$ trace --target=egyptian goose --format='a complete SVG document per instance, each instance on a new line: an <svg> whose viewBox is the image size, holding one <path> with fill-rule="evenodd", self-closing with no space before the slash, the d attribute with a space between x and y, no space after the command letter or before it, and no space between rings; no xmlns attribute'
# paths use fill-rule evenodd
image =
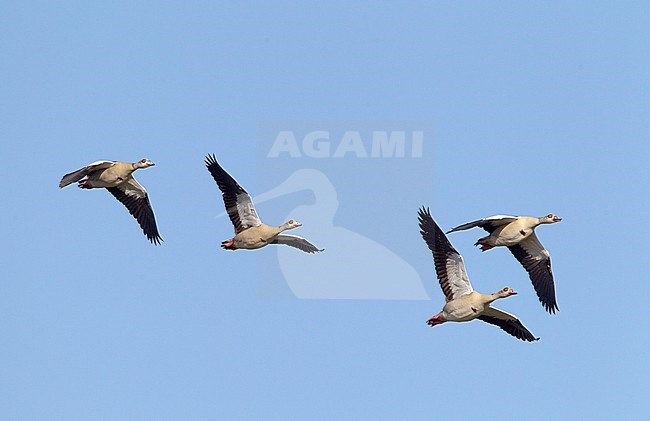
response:
<svg viewBox="0 0 650 421"><path fill-rule="evenodd" d="M305 239L297 236L280 234L284 231L302 226L298 221L290 220L279 226L270 226L262 223L257 214L250 196L219 164L214 155L207 155L205 161L206 166L222 193L224 204L235 231L234 237L221 243L221 247L228 250L245 249L257 249L270 244L284 244L298 249L308 253L313 253L322 251Z"/></svg>
<svg viewBox="0 0 650 421"><path fill-rule="evenodd" d="M528 273L540 302L549 313L553 314L560 309L556 303L554 280L551 265L550 255L540 242L535 233L535 229L538 225L556 223L563 219L553 214L549 214L541 217L496 215L464 224L451 229L448 233L469 229L475 227L480 227L486 230L490 235L479 239L475 244L485 251L500 246L507 247Z"/></svg>
<svg viewBox="0 0 650 421"><path fill-rule="evenodd" d="M158 231L153 211L145 188L138 183L132 175L135 170L156 165L146 158L137 162L132 163L113 161L100 161L94 162L78 170L64 175L58 186L62 188L76 181L81 189L105 188L128 209L129 213L136 219L143 232L151 243L159 245L162 240Z"/></svg>
<svg viewBox="0 0 650 421"><path fill-rule="evenodd" d="M419 223L421 235L433 254L437 277L446 299L446 303L441 312L431 317L426 323L433 327L448 321L455 322L464 322L476 319L498 326L506 332L519 339L530 342L538 340L514 315L490 306L492 302L498 299L518 294L510 288L506 287L490 295L484 295L473 290L466 271L462 256L456 251L440 228L431 217L429 210L423 207L419 211Z"/></svg>

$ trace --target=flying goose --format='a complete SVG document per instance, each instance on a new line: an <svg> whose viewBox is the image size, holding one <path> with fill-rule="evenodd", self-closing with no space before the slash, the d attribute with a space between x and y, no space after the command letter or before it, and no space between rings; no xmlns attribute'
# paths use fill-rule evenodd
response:
<svg viewBox="0 0 650 421"><path fill-rule="evenodd" d="M517 294L513 289L506 287L490 295L484 295L473 290L466 271L462 256L456 251L440 228L431 217L429 210L422 207L418 212L420 230L422 237L432 252L437 275L441 287L446 298L446 303L441 312L431 317L427 322L432 327L449 321L456 322L463 322L472 320L477 318L485 322L496 325L511 335L519 339L531 342L540 339L533 336L514 315L490 306L495 300Z"/></svg>
<svg viewBox="0 0 650 421"><path fill-rule="evenodd" d="M490 235L479 239L475 244L485 251L500 246L506 246L527 271L537 294L539 300L547 311L552 314L559 310L556 300L554 282L549 253L540 242L535 233L535 229L538 225L556 223L563 219L553 214L549 214L541 217L496 215L464 224L451 229L448 233L469 229L475 227L480 227L486 230Z"/></svg>
<svg viewBox="0 0 650 421"><path fill-rule="evenodd" d="M83 189L105 188L128 209L129 213L134 216L148 240L154 244L159 244L162 240L158 231L153 211L145 188L138 183L132 175L135 170L156 165L146 158L134 163L111 161L96 161L74 172L64 175L59 184L60 189L77 181L79 187Z"/></svg>
<svg viewBox="0 0 650 421"><path fill-rule="evenodd" d="M270 244L284 244L309 253L320 252L324 249L319 249L304 238L292 235L280 234L284 231L302 226L298 221L290 220L279 226L270 226L262 223L257 214L250 196L219 164L214 155L207 155L205 161L206 166L222 193L224 204L235 231L234 237L221 243L221 247L228 250L247 249L257 249Z"/></svg>

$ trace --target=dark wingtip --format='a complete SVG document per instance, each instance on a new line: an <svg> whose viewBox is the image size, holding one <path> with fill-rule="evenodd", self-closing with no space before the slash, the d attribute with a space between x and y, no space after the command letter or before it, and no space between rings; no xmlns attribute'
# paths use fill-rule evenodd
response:
<svg viewBox="0 0 650 421"><path fill-rule="evenodd" d="M216 157L215 154L207 154L205 158L205 163L206 167L208 167L213 164L217 163Z"/></svg>
<svg viewBox="0 0 650 421"><path fill-rule="evenodd" d="M544 308L549 314L554 315L561 310L559 308L557 304L557 303L550 304L542 301L541 297L538 297L538 298L540 302L543 306Z"/></svg>
<svg viewBox="0 0 650 421"><path fill-rule="evenodd" d="M418 211L418 217L420 224L421 224L426 217L431 217L430 211L428 207L422 206Z"/></svg>
<svg viewBox="0 0 650 421"><path fill-rule="evenodd" d="M66 177L64 176L60 181L58 185L59 188L61 189L71 184L72 183L69 183L65 184L64 182Z"/></svg>
<svg viewBox="0 0 650 421"><path fill-rule="evenodd" d="M531 333L530 336L526 335L523 335L525 336L518 338L524 341L531 342L535 342L540 340L540 337L534 337Z"/></svg>

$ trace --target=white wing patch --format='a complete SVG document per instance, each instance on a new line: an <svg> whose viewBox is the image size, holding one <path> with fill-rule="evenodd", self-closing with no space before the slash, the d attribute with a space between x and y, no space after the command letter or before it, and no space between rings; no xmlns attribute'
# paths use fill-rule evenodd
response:
<svg viewBox="0 0 650 421"><path fill-rule="evenodd" d="M484 311L483 315L489 316L497 318L501 320L518 320L516 316L494 307L489 307Z"/></svg>
<svg viewBox="0 0 650 421"><path fill-rule="evenodd" d="M236 200L237 206L237 210L242 227L247 228L253 227L260 226L262 223L256 211L251 198L249 194L245 193L238 193Z"/></svg>
<svg viewBox="0 0 650 421"><path fill-rule="evenodd" d="M510 219L514 220L518 218L517 216L503 215L495 215L482 219L485 221L496 221L506 219L510 220Z"/></svg>
<svg viewBox="0 0 650 421"><path fill-rule="evenodd" d="M536 260L542 260L549 259L550 255L541 243L537 237L534 232L529 237L519 243L519 244L526 252L530 257Z"/></svg>
<svg viewBox="0 0 650 421"><path fill-rule="evenodd" d="M305 252L310 253L320 252L324 250L318 248L304 238L292 235L280 234L276 238L272 243L288 245L289 246L294 247Z"/></svg>
<svg viewBox="0 0 650 421"><path fill-rule="evenodd" d="M493 228L498 226L507 224L515 221L518 217L513 216L501 215L496 215L477 220L460 225L453 228L446 233L448 233L470 229L476 227L482 227L489 231L492 231L484 227L489 226Z"/></svg>
<svg viewBox="0 0 650 421"><path fill-rule="evenodd" d="M87 167L95 167L102 166L106 168L107 168L114 165L116 161L115 161L99 160L101 161L96 161L92 163L87 165Z"/></svg>
<svg viewBox="0 0 650 421"><path fill-rule="evenodd" d="M469 280L461 254L453 253L448 256L446 264L446 268L449 286L452 292L452 299L456 299L464 295L471 293L473 289Z"/></svg>
<svg viewBox="0 0 650 421"><path fill-rule="evenodd" d="M145 188L137 182L136 178L130 177L127 181L119 186L118 187L122 189L124 193L130 196L135 196L139 198L144 198L147 196L147 192Z"/></svg>

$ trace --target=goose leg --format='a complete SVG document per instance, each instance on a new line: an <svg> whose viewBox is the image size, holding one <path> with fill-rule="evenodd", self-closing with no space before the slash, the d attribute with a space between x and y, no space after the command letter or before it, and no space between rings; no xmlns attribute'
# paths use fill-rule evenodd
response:
<svg viewBox="0 0 650 421"><path fill-rule="evenodd" d="M429 319L427 320L427 324L432 327L443 323L447 321L442 318L442 312L439 313L433 316Z"/></svg>
<svg viewBox="0 0 650 421"><path fill-rule="evenodd" d="M236 248L234 245L234 239L229 239L231 240L223 241L221 244L221 248L228 250L236 250Z"/></svg>
<svg viewBox="0 0 650 421"><path fill-rule="evenodd" d="M92 189L93 187L89 184L89 180L83 180L78 183L78 187L84 189Z"/></svg>
<svg viewBox="0 0 650 421"><path fill-rule="evenodd" d="M480 247L483 252L491 249L495 247L489 243L489 236L486 237L481 238L473 245L477 246L481 246Z"/></svg>

